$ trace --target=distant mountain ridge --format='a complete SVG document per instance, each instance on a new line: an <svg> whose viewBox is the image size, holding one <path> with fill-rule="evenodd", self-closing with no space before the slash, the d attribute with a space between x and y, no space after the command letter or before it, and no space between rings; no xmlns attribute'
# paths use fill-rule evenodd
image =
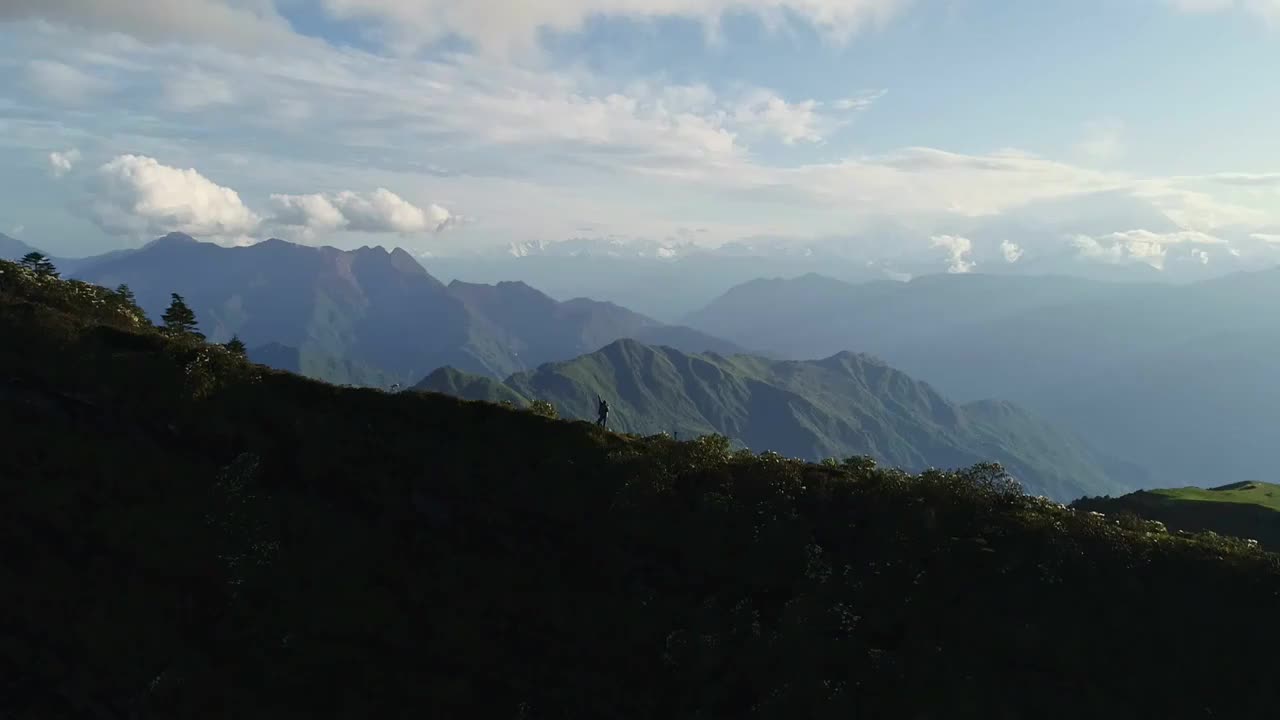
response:
<svg viewBox="0 0 1280 720"><path fill-rule="evenodd" d="M791 358L820 357L845 347L870 352L913 376L924 378L961 402L995 396L1008 399L1074 432L1105 453L1139 464L1168 484L1193 484L1211 478L1263 477L1273 466L1274 428L1280 426L1280 391L1273 360L1280 352L1280 269L1235 274L1192 284L1114 283L1059 276L1038 278L979 274L923 277L904 284L883 282L854 285L818 275L744 283L686 319L693 327L714 327L726 339L750 337L754 346Z"/></svg>
<svg viewBox="0 0 1280 720"><path fill-rule="evenodd" d="M526 404L536 399L550 401L564 417L594 420L597 396L610 400L610 423L616 430L641 434L676 433L686 437L716 432L755 450L774 450L785 455L813 459L864 454L890 465L917 470L929 467L961 467L992 460L1001 462L1033 492L1064 499L1131 486L1133 478L1113 479L1107 472L1118 468L1076 439L1008 403L989 402L963 406L951 402L928 386L871 357L845 352L817 361L777 361L745 355L687 354L671 348L648 346L632 340L619 340L594 353L511 376L505 382L467 375L445 367L424 378L414 389L448 394L467 399Z"/></svg>
<svg viewBox="0 0 1280 720"><path fill-rule="evenodd" d="M37 249L17 239L4 234L0 232L0 260L6 260L15 261L20 259L28 253L38 251Z"/></svg>
<svg viewBox="0 0 1280 720"><path fill-rule="evenodd" d="M197 314L203 331L213 340L225 340L236 334L251 348L274 346L293 349L296 354L273 352L288 369L312 374L316 367L333 371L312 375L323 379L375 377L394 383L417 379L444 364L497 377L594 350L623 336L664 342L693 350L737 351L738 346L689 328L675 328L617 306L584 299L561 303L520 282L507 282L492 286L455 282L446 287L403 249L363 248L351 251L298 245L274 238L248 247L226 248L173 232L137 250L112 255L87 264L75 277L106 286L129 284L147 314L158 319L174 292L181 294Z"/></svg>

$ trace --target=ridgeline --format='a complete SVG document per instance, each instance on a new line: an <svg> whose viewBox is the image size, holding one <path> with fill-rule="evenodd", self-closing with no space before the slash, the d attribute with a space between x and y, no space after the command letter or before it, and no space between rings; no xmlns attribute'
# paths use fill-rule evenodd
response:
<svg viewBox="0 0 1280 720"><path fill-rule="evenodd" d="M17 718L386 717L492 718L1264 718L1274 714L1280 627L1266 621L1280 601L1278 558L1221 536L1174 536L1140 520L1117 522L1024 496L992 466L911 476L857 460L824 466L730 450L721 437L688 442L615 434L514 409L430 394L340 388L252 364L221 347L154 328L122 294L0 263L0 513L0 716Z"/></svg>

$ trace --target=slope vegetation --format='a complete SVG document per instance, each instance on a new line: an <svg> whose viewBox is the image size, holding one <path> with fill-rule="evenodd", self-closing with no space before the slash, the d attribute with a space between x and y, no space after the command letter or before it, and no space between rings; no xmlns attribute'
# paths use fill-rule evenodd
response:
<svg viewBox="0 0 1280 720"><path fill-rule="evenodd" d="M1187 717L1268 717L1280 699L1273 677L1280 627L1257 621L1272 612L1280 584L1279 560L1224 538L1168 536L1140 523L1121 525L1014 493L993 468L912 476L859 463L825 468L770 455L732 454L714 437L686 443L618 435L496 406L433 395L338 388L250 364L217 347L159 333L123 298L89 285L40 279L0 262L0 414L7 443L0 455L0 629L0 713L8 717L595 717L628 718L861 717Z"/></svg>
<svg viewBox="0 0 1280 720"><path fill-rule="evenodd" d="M549 400L564 416L594 420L597 397L607 398L612 406L610 425L622 431L644 434L669 433L687 437L719 433L755 450L774 450L785 455L813 460L864 454L884 463L917 471L929 467L961 467L991 459L1003 463L1031 492L1064 499L1116 491L1132 478L1107 473L1116 469L1077 440L1008 403L986 402L960 407L926 385L868 356L843 353L818 361L777 361L751 356L689 355L673 349L624 340L572 361L545 365L534 372L515 374L504 383L473 379L461 388L454 372L429 376L416 388L477 400L493 400L504 385L526 403L535 399Z"/></svg>

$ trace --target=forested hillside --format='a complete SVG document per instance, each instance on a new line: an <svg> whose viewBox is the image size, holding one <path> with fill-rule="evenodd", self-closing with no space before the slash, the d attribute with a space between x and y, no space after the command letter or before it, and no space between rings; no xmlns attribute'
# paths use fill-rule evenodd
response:
<svg viewBox="0 0 1280 720"><path fill-rule="evenodd" d="M715 437L687 443L614 434L513 409L433 395L339 388L254 365L222 347L152 328L127 298L95 286L55 280L0 262L0 411L6 448L0 455L0 679L0 715L17 718L376 717L646 718L943 717L1269 717L1280 698L1274 677L1280 628L1266 621L1280 592L1280 561L1233 540L1169 535L1148 524L1114 522L1018 494L993 467L912 476L859 461L821 467L770 454L732 453Z"/></svg>

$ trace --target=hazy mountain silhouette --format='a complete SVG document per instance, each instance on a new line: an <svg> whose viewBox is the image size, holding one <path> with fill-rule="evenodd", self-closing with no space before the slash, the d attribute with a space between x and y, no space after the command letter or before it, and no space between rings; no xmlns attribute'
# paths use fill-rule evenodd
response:
<svg viewBox="0 0 1280 720"><path fill-rule="evenodd" d="M1271 470L1271 429L1280 425L1280 397L1272 359L1280 352L1280 270L1241 273L1188 285L1095 282L1076 278L963 275L923 277L906 284L882 283L852 285L820 277L759 281L740 286L689 318L694 327L716 327L725 338L750 337L755 345L787 357L814 357L845 346L872 353L964 402L990 397L1007 398L1078 434L1106 453L1139 464L1167 481L1193 483L1212 477L1257 477Z"/></svg>
<svg viewBox="0 0 1280 720"><path fill-rule="evenodd" d="M177 291L196 312L202 331L213 340L225 340L235 333L252 349L275 344L296 350L296 357L281 367L313 374L309 368L334 368L314 376L326 379L383 376L401 380L416 379L445 364L500 377L550 361L570 358L629 335L667 342L695 351L737 349L732 344L686 328L667 328L658 322L616 306L583 299L561 304L521 282L488 286L459 283L445 286L403 249L363 248L352 251L305 246L274 239L246 247L224 248L174 232L139 249L89 262L77 277L109 287L127 283L149 315L157 318Z"/></svg>

